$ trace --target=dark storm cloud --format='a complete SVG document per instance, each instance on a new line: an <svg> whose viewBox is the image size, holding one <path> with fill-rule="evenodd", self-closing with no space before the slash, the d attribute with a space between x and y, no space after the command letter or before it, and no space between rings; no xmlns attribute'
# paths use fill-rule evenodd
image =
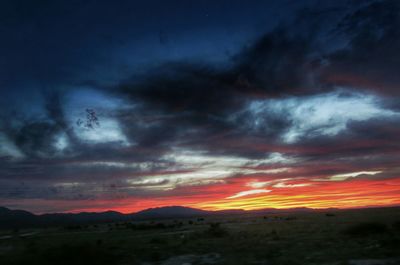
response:
<svg viewBox="0 0 400 265"><path fill-rule="evenodd" d="M8 138L12 140L19 149L26 155L30 157L53 156L57 152L55 144L56 137L62 133L66 133L73 144L75 137L71 131L71 128L66 119L62 107L62 93L55 91L44 91L44 112L42 116L37 117L33 117L29 115L19 115L14 112L6 114L3 113L3 121L1 124L1 130Z"/></svg>
<svg viewBox="0 0 400 265"><path fill-rule="evenodd" d="M160 67L154 68L147 75L140 77L136 76L130 81L124 81L117 89L123 96L128 95L133 102L140 102L143 113L152 113L156 116L167 116L157 121L154 126L149 126L146 132L139 132L129 123L128 134L145 135L143 143L163 143L163 138L167 142L182 138L196 140L196 134L200 134L203 139L215 134L234 135L242 134L246 136L248 128L246 122L252 122L253 117L245 112L237 113L236 122L232 123L232 115L253 100L294 95L311 95L329 91L333 89L330 83L319 82L321 70L325 67L323 50L321 46L321 30L316 27L334 15L335 16L344 8L339 8L321 12L302 24L302 31L296 31L296 25L282 26L258 39L254 44L248 46L232 58L232 66L216 67L202 64L176 63L165 64ZM266 127L258 132L266 137L275 139L287 129L292 123L284 113L270 113L263 117ZM304 11L301 17L305 19L312 11ZM329 31L335 26L325 23L328 27L325 31ZM209 135L201 133L206 127ZM159 137L150 137L153 133ZM124 116L125 121L131 119ZM190 131L189 136L185 133Z"/></svg>
<svg viewBox="0 0 400 265"><path fill-rule="evenodd" d="M235 84L235 78L228 70L226 73L222 70L214 70L209 67L191 64L169 64L153 70L153 73L146 77L144 81L138 84L124 84L120 86L122 92L132 96L135 100L138 98L153 105L157 108L169 112L185 112L185 111L197 113L213 114L222 112L224 108L231 107L238 100L233 93L239 93L240 89Z"/></svg>
<svg viewBox="0 0 400 265"><path fill-rule="evenodd" d="M398 87L399 81L399 77L397 70L400 66L400 54L398 49L400 42L400 34L398 30L400 23L400 3L397 1L376 1L355 12L348 15L337 25L336 32L349 38L348 45L343 49L339 50L328 56L330 64L324 71L322 79L327 82L340 85L346 85L356 87L362 89L368 89L383 95L398 96L400 91Z"/></svg>
<svg viewBox="0 0 400 265"><path fill-rule="evenodd" d="M269 34L264 37L237 57L233 67L218 68L204 65L173 63L152 70L150 74L135 81L125 81L117 89L124 95L128 95L134 103L139 102L141 111L145 116L152 112L155 117L160 116L158 120L149 121L148 131L138 134L146 136L140 143L155 143L165 141L174 141L178 137L196 141L196 138L205 138L204 131L210 135L223 133L238 134L249 119L245 112L240 114L234 124L231 120L232 115L253 100L292 94L307 93L301 89L315 90L315 86L307 86L308 80L302 73L309 62L306 58L310 51L309 44L302 40L288 39L284 31L279 30ZM269 120L269 127L266 136L276 136L291 124L281 112L264 118ZM131 117L122 114L122 124L129 124L128 135L132 134L137 136L140 129L128 122Z"/></svg>
<svg viewBox="0 0 400 265"><path fill-rule="evenodd" d="M297 93L305 89L316 89L311 82L312 76L311 66L311 62L309 56L313 43L313 39L302 39L306 37L300 35L291 37L287 31L283 30L278 30L265 36L261 39L251 48L238 56L239 66L235 70L240 76L242 82L250 88L254 88L260 96L279 96Z"/></svg>
<svg viewBox="0 0 400 265"><path fill-rule="evenodd" d="M45 87L45 104L46 118L33 121L29 119L15 131L10 132L13 140L18 133L24 133L23 139L15 140L18 147L30 154L43 153L52 154L54 150L46 141L53 141L54 136L62 131L67 134L71 146L80 149L84 149L71 131L71 126L67 124L62 108L62 96L57 92L46 92L57 83L73 83L80 79L73 74L81 72L86 75L93 70L90 66L106 64L96 54L104 54L120 44L113 40L129 40L135 36L125 36L127 31L138 35L139 25L132 26L132 17L145 17L150 5L135 5L125 1L118 7L110 7L104 3L78 2L57 4L46 2L36 4L10 1L5 3L3 22L3 28L11 37L3 44L7 49L19 47L19 53L7 53L4 61L9 63L3 67L5 81L2 88L7 89L10 83L20 79L22 87L33 82ZM184 115L172 118L173 122L156 123L147 130L123 123L125 131L133 132L142 145L157 145L157 142L166 142L182 135L182 128L176 122L190 125L194 123L200 125L214 123L207 127L210 131L216 126L227 127L225 120L226 112L221 118L221 110L230 111L241 106L241 91L246 84L241 84L240 74L229 71L213 70L211 66L202 67L190 63L162 67L171 69L170 73L148 76L153 79L136 92L136 99L142 100L147 107L143 111L148 112L150 107L155 115L165 116L165 112L184 112ZM34 131L40 127L46 130L40 136ZM101 20L105 17L114 17L109 24ZM232 3L231 7L246 12L242 7L237 7L237 3ZM20 88L22 98L30 95ZM92 78L101 78L95 83L104 83L101 77L96 76ZM163 136L159 137L157 133L162 131ZM18 22L15 17L23 17ZM162 16L168 15L160 11ZM231 94L232 90L239 90ZM190 12L194 13L195 7ZM46 23L51 19L51 24Z"/></svg>
<svg viewBox="0 0 400 265"><path fill-rule="evenodd" d="M235 130L235 125L231 124L227 119L232 112L242 107L246 100L246 95L242 88L237 82L237 77L226 70L219 70L193 65L172 64L162 67L167 70L159 69L139 83L125 83L118 87L121 95L128 95L134 104L139 104L133 112L122 112L118 117L123 127L124 132L141 146L146 147L181 145L195 145L198 141L202 142L207 138L214 135Z"/></svg>

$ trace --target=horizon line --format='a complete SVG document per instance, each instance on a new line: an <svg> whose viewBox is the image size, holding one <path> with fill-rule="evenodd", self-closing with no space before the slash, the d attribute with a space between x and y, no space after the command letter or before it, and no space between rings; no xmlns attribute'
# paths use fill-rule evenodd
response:
<svg viewBox="0 0 400 265"><path fill-rule="evenodd" d="M209 210L187 206L177 205L172 205L146 208L135 212L123 212L115 210L110 209L101 211L81 211L77 212L73 211L55 212L48 212L36 213L32 211L22 209L12 208L5 206L0 206L0 207L6 208L10 210L17 211L23 211L28 212L32 214L40 216L40 215L53 214L69 214L92 213L100 213L113 212L118 213L123 215L136 214L147 210L173 207L177 207L193 209L202 211L207 212L215 212L213 213L228 211L234 211L251 212L267 210L276 210L283 211L287 210L287 211L299 209L306 209L314 211L333 210L347 210L368 209L391 208L395 208L400 207L400 205L394 204L396 205L369 205L365 206L343 207L338 207L316 208L303 206L303 207L279 208L270 207L272 208L248 209L243 209L239 208L231 209L227 209Z"/></svg>

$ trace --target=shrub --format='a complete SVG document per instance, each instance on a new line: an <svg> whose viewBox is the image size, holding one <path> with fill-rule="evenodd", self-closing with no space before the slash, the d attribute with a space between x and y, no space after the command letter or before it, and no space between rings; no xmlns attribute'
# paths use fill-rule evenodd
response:
<svg viewBox="0 0 400 265"><path fill-rule="evenodd" d="M209 235L215 237L222 237L228 234L226 230L223 228L222 228L220 223L211 223L210 222L209 227L206 232Z"/></svg>
<svg viewBox="0 0 400 265"><path fill-rule="evenodd" d="M346 229L344 231L345 234L353 236L366 236L374 234L381 234L386 232L387 231L387 227L385 224L377 222L370 222L366 223L362 223L356 224L350 226Z"/></svg>
<svg viewBox="0 0 400 265"><path fill-rule="evenodd" d="M55 246L48 249L41 250L36 251L33 253L24 253L16 260L14 264L23 265L27 264L36 265L55 265L53 264L62 265L89 265L87 264L96 265L106 265L118 263L121 257L116 256L108 249L101 246L93 245L86 243L87 244L71 245L67 245Z"/></svg>
<svg viewBox="0 0 400 265"><path fill-rule="evenodd" d="M393 228L400 231L400 221L397 221L393 223Z"/></svg>
<svg viewBox="0 0 400 265"><path fill-rule="evenodd" d="M97 239L96 241L96 245L99 246L101 246L103 244L103 240L101 239Z"/></svg>
<svg viewBox="0 0 400 265"><path fill-rule="evenodd" d="M280 240L280 237L278 233L274 228L270 233L271 237L271 239L275 241Z"/></svg>
<svg viewBox="0 0 400 265"><path fill-rule="evenodd" d="M165 244L168 242L164 239L159 237L154 237L150 239L149 243L154 244Z"/></svg>

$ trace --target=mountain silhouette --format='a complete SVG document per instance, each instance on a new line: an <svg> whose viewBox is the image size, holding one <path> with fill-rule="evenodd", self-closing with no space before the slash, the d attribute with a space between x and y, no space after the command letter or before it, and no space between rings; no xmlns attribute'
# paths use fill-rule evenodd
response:
<svg viewBox="0 0 400 265"><path fill-rule="evenodd" d="M30 227L39 227L76 224L86 224L104 222L129 221L174 218L187 218L212 214L212 212L187 207L177 206L167 206L169 207L150 208L136 213L124 214L115 211L95 212L67 213L55 213L36 215L27 211L19 210L12 210L5 207L0 207L0 228L7 229Z"/></svg>
<svg viewBox="0 0 400 265"><path fill-rule="evenodd" d="M202 210L188 207L178 206L166 206L168 207L163 207L151 208L137 212L137 213L133 214L133 216L139 219L143 219L164 218L179 218L192 217L206 215L213 213L211 212Z"/></svg>
<svg viewBox="0 0 400 265"><path fill-rule="evenodd" d="M301 208L281 210L272 208L250 211L246 211L238 209L229 210L211 211L202 210L188 207L178 206L169 206L165 207L151 208L134 213L124 214L116 211L94 212L68 213L54 213L37 215L23 210L12 210L5 207L0 207L0 229L12 229L30 227L41 227L67 225L90 224L105 222L132 221L182 218L203 217L213 215L226 215L250 213L265 214L285 212L289 212L312 211L308 208Z"/></svg>

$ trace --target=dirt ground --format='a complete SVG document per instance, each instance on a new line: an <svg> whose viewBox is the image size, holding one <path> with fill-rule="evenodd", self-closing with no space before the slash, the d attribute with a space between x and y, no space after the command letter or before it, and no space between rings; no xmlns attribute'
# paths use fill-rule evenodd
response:
<svg viewBox="0 0 400 265"><path fill-rule="evenodd" d="M364 265L385 265L400 264L400 208L349 210L337 210L280 214L250 214L196 218L175 220L160 220L98 224L90 224L71 227L53 227L37 229L26 229L19 231L0 231L0 264L11 265L34 264L47 265L82 265L127 265L131 264L146 265L179 265L224 264L228 265L265 264L285 264Z"/></svg>

